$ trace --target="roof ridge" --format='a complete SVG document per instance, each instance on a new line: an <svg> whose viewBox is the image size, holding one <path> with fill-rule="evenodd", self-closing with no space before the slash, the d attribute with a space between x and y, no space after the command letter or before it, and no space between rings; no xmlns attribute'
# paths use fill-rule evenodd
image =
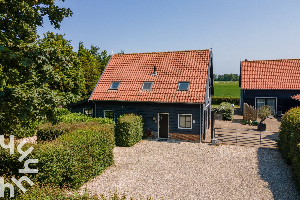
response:
<svg viewBox="0 0 300 200"><path fill-rule="evenodd" d="M186 50L174 51L170 51L154 52L149 52L133 53L123 53L125 54L119 53L113 55L120 55L118 56L127 55L133 55L144 54L148 54L163 53L171 53L182 52L186 52L201 51L210 51L210 49L204 49L200 50Z"/></svg>
<svg viewBox="0 0 300 200"><path fill-rule="evenodd" d="M266 61L282 61L295 60L300 60L300 59L294 58L296 59L278 59L264 60L251 60L241 61L244 62L253 62Z"/></svg>

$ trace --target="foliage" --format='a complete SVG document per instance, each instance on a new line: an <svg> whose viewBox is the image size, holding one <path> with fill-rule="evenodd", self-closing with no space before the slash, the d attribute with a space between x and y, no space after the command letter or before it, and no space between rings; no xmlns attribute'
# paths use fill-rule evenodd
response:
<svg viewBox="0 0 300 200"><path fill-rule="evenodd" d="M212 111L216 112L214 113L222 114L224 120L231 120L233 119L234 109L231 105L232 104L227 102L223 102L219 105L221 106L212 106Z"/></svg>
<svg viewBox="0 0 300 200"><path fill-rule="evenodd" d="M58 121L61 122L69 123L78 122L96 122L105 123L114 124L114 121L112 119L106 118L94 118L84 114L80 113L69 113L69 114L58 116Z"/></svg>
<svg viewBox="0 0 300 200"><path fill-rule="evenodd" d="M288 112L287 111L281 120L281 124L279 134L279 139L277 142L278 148L282 155L285 160L290 164L291 164L292 172L295 181L299 191L300 191L300 107L290 109Z"/></svg>
<svg viewBox="0 0 300 200"><path fill-rule="evenodd" d="M40 143L35 146L36 151L31 154L33 158L40 160L36 165L39 170L39 173L33 175L33 179L44 184L51 184L61 186L66 185L72 188L78 188L85 182L98 175L107 167L113 164L113 149L115 145L114 136L114 124L103 124L99 125L99 123L91 122L89 125L80 130L75 130L68 134L61 135L58 139L51 142Z"/></svg>
<svg viewBox="0 0 300 200"><path fill-rule="evenodd" d="M61 123L58 125L52 125L51 123L47 123L38 127L37 133L37 137L38 141L44 141L53 140L57 138L59 136L63 134L68 133L72 130L74 130L73 127L68 124L62 123Z"/></svg>
<svg viewBox="0 0 300 200"><path fill-rule="evenodd" d="M97 52L101 49L100 48L92 45L90 50L84 47L83 43L81 41L79 44L78 56L81 62L81 66L83 70L85 82L85 91L83 95L82 96L83 99L88 98L91 94L98 80L109 60L111 56L112 55L107 55L107 53L105 50L100 53Z"/></svg>
<svg viewBox="0 0 300 200"><path fill-rule="evenodd" d="M240 98L234 97L217 97L213 96L212 99L212 104L214 105L218 105L222 103L223 102L229 102L233 104L238 105L240 104Z"/></svg>
<svg viewBox="0 0 300 200"><path fill-rule="evenodd" d="M264 123L262 122L271 115L272 115L272 107L267 105L262 106L260 107L258 112L258 116L261 120L260 123Z"/></svg>
<svg viewBox="0 0 300 200"><path fill-rule="evenodd" d="M230 73L232 74L223 74L225 75L218 74L220 75L214 74L214 81L239 81L239 76L238 74L234 74Z"/></svg>
<svg viewBox="0 0 300 200"><path fill-rule="evenodd" d="M140 116L130 113L132 114L125 114L119 117L116 127L116 144L117 146L128 147L132 146L141 140L143 136L143 127L144 125L142 116Z"/></svg>
<svg viewBox="0 0 300 200"><path fill-rule="evenodd" d="M43 16L48 15L50 22L58 29L62 20L72 14L71 9L60 8L55 5L55 1L23 1L19 0L13 1L4 0L0 2L1 15L0 32L0 97L0 130L1 134L14 134L19 131L17 126L30 129L36 120L40 121L46 118L51 121L55 122L54 108L60 105L64 105L80 98L80 93L84 84L77 54L73 52L70 43L60 35L55 35L52 33L47 33L44 39L37 40L36 27L43 25Z"/></svg>

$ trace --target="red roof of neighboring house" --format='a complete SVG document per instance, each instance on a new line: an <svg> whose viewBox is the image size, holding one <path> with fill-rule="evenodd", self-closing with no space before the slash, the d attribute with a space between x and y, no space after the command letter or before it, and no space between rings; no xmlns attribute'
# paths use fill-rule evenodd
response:
<svg viewBox="0 0 300 200"><path fill-rule="evenodd" d="M121 54L117 54L113 55L95 88L89 100L105 100L128 101L167 102L201 103L203 103L205 94L210 56L210 50L191 50L189 51L157 52L151 53ZM178 91L177 89L179 81L189 81L190 83L188 91ZM154 82L150 91L143 91L141 90L143 82ZM118 90L109 90L110 86L112 82L121 82L119 86ZM157 75L151 75L154 71L154 66L156 66Z"/></svg>
<svg viewBox="0 0 300 200"><path fill-rule="evenodd" d="M300 59L283 59L281 60L268 60L246 61L242 61L242 89L300 89Z"/></svg>
<svg viewBox="0 0 300 200"><path fill-rule="evenodd" d="M290 98L300 101L300 94L296 95L295 95Z"/></svg>

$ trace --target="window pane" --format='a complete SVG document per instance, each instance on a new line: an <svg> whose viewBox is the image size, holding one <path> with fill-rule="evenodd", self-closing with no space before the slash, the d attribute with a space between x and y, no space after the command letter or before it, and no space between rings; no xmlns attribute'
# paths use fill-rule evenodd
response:
<svg viewBox="0 0 300 200"><path fill-rule="evenodd" d="M275 99L266 99L266 103L267 105L272 107L272 114L275 114L275 108L276 104L275 103Z"/></svg>
<svg viewBox="0 0 300 200"><path fill-rule="evenodd" d="M152 83L154 82L144 82L143 85L142 90L150 90L152 86Z"/></svg>
<svg viewBox="0 0 300 200"><path fill-rule="evenodd" d="M91 116L92 116L92 113L93 109L84 109L84 114Z"/></svg>
<svg viewBox="0 0 300 200"><path fill-rule="evenodd" d="M179 126L180 127L184 128L185 126L185 116L184 115L180 115Z"/></svg>
<svg viewBox="0 0 300 200"><path fill-rule="evenodd" d="M259 111L260 107L265 105L265 99L257 99L257 105L256 106Z"/></svg>
<svg viewBox="0 0 300 200"><path fill-rule="evenodd" d="M115 120L114 119L114 111L105 111L105 117L108 118Z"/></svg>
<svg viewBox="0 0 300 200"><path fill-rule="evenodd" d="M186 121L186 125L185 128L191 128L191 122L189 121L190 122Z"/></svg>
<svg viewBox="0 0 300 200"><path fill-rule="evenodd" d="M111 83L110 89L118 89L118 88L120 84L120 82L112 82L112 85Z"/></svg>
<svg viewBox="0 0 300 200"><path fill-rule="evenodd" d="M191 116L190 115L186 115L186 120L187 122L191 122Z"/></svg>
<svg viewBox="0 0 300 200"><path fill-rule="evenodd" d="M189 82L179 82L178 85L178 90L188 90L189 86Z"/></svg>

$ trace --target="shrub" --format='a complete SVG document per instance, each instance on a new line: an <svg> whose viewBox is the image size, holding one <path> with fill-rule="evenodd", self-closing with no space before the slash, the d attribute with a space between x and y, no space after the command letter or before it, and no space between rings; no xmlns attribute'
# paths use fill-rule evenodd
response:
<svg viewBox="0 0 300 200"><path fill-rule="evenodd" d="M141 140L142 140L143 132L143 125L144 125L142 116L140 116L133 114L125 114L121 116L120 116L117 123L116 128L116 144L117 146L128 147L132 146Z"/></svg>
<svg viewBox="0 0 300 200"><path fill-rule="evenodd" d="M264 120L269 117L272 113L272 107L267 105L262 106L260 107L258 112L258 116L261 120L260 123L263 123Z"/></svg>
<svg viewBox="0 0 300 200"><path fill-rule="evenodd" d="M231 104L227 102L223 102L219 105L221 106L214 106L212 107L212 111L216 112L214 113L222 114L223 118L223 120L231 120L233 119L234 109L231 105Z"/></svg>
<svg viewBox="0 0 300 200"><path fill-rule="evenodd" d="M286 112L284 116L282 117L281 122L279 134L279 139L277 142L278 148L284 158L291 166L294 179L295 180L298 187L298 190L300 190L300 135L300 107L296 107L298 108L293 108Z"/></svg>
<svg viewBox="0 0 300 200"><path fill-rule="evenodd" d="M34 147L36 151L32 154L32 158L38 159L39 161L36 165L40 173L32 175L35 181L45 184L51 184L59 186L67 185L73 188L78 188L85 182L98 175L102 172L109 166L113 164L113 149L115 145L114 134L114 124L103 124L99 125L99 123L94 122L88 124L88 129L87 127L83 130L75 130L68 134L61 135L58 139L51 142L39 143Z"/></svg>
<svg viewBox="0 0 300 200"><path fill-rule="evenodd" d="M69 113L65 115L58 116L58 121L61 122L67 123L80 122L100 122L102 124L114 124L114 121L112 119L106 118L94 118L84 114L80 113Z"/></svg>
<svg viewBox="0 0 300 200"><path fill-rule="evenodd" d="M47 123L39 126L37 132L37 138L39 141L43 141L52 140L56 138L61 135L71 131L72 129L73 128L69 125L64 123L62 123L58 125L52 125L51 123Z"/></svg>
<svg viewBox="0 0 300 200"><path fill-rule="evenodd" d="M239 105L240 103L240 98L236 97L220 97L212 96L212 104L215 105L219 105L223 102L230 102L232 104Z"/></svg>

